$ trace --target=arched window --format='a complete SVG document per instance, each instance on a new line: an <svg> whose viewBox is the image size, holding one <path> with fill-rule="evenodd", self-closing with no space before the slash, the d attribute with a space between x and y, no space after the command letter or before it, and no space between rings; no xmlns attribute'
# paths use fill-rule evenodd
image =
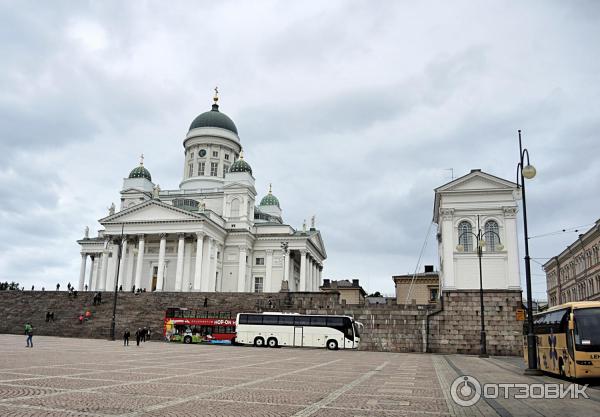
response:
<svg viewBox="0 0 600 417"><path fill-rule="evenodd" d="M239 199L236 198L231 201L231 217L239 217L240 215L240 203Z"/></svg>
<svg viewBox="0 0 600 417"><path fill-rule="evenodd" d="M487 250L492 252L496 251L499 244L500 244L499 239L499 229L498 224L495 220L490 220L485 223L484 230L484 237L486 244Z"/></svg>
<svg viewBox="0 0 600 417"><path fill-rule="evenodd" d="M473 250L472 232L472 228L471 224L467 221L463 221L459 223L458 227L459 245L462 245L465 252L469 252Z"/></svg>

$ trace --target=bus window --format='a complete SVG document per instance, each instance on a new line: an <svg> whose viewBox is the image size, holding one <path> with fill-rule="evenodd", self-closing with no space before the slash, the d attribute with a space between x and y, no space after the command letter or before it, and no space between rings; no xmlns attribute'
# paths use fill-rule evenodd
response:
<svg viewBox="0 0 600 417"><path fill-rule="evenodd" d="M297 326L309 326L310 324L310 317L299 316L295 316L294 319L294 325Z"/></svg>
<svg viewBox="0 0 600 417"><path fill-rule="evenodd" d="M338 328L342 328L344 324L343 318L341 317L328 317L327 320L327 326L330 327Z"/></svg>
<svg viewBox="0 0 600 417"><path fill-rule="evenodd" d="M577 350L586 351L596 351L600 349L600 308L586 308L582 309L575 309L574 313L575 319L575 343Z"/></svg>
<svg viewBox="0 0 600 417"><path fill-rule="evenodd" d="M280 318L276 315L264 315L263 318L263 324L268 325L277 325L278 323L278 318Z"/></svg>
<svg viewBox="0 0 600 417"><path fill-rule="evenodd" d="M344 322L344 333L347 338L353 339L354 335L353 332L353 328L352 323L350 319L346 317L343 318Z"/></svg>
<svg viewBox="0 0 600 417"><path fill-rule="evenodd" d="M262 324L263 322L263 316L261 315L248 315L248 324Z"/></svg>
<svg viewBox="0 0 600 417"><path fill-rule="evenodd" d="M283 316L279 316L279 325L294 325L294 316L288 315L281 315Z"/></svg>
<svg viewBox="0 0 600 417"><path fill-rule="evenodd" d="M248 315L246 314L240 314L239 319L239 324L247 324L248 322Z"/></svg>
<svg viewBox="0 0 600 417"><path fill-rule="evenodd" d="M312 317L311 316L310 321L311 326L326 326L326 317Z"/></svg>

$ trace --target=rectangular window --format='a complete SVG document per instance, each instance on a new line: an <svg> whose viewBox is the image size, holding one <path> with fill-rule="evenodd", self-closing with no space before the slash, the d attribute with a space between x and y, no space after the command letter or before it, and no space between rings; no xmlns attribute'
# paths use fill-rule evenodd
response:
<svg viewBox="0 0 600 417"><path fill-rule="evenodd" d="M191 162L188 167L188 176L191 177L193 176L193 165Z"/></svg>
<svg viewBox="0 0 600 417"><path fill-rule="evenodd" d="M262 293L263 291L263 277L255 277L254 282L254 292L257 293Z"/></svg>
<svg viewBox="0 0 600 417"><path fill-rule="evenodd" d="M224 163L223 170L223 177L225 177L225 175L228 171L229 173L229 165L225 164Z"/></svg>
<svg viewBox="0 0 600 417"><path fill-rule="evenodd" d="M326 324L326 317L312 317L310 318L311 322L311 326L325 326Z"/></svg>
<svg viewBox="0 0 600 417"><path fill-rule="evenodd" d="M256 258L255 263L257 265L264 265L264 258Z"/></svg>
<svg viewBox="0 0 600 417"><path fill-rule="evenodd" d="M263 318L263 324L277 325L279 316L277 315L264 315Z"/></svg>
<svg viewBox="0 0 600 417"><path fill-rule="evenodd" d="M224 158L225 160L229 160L229 154L224 154Z"/></svg>
<svg viewBox="0 0 600 417"><path fill-rule="evenodd" d="M294 325L297 326L309 326L310 324L310 317L299 316L295 316L294 319Z"/></svg>
<svg viewBox="0 0 600 417"><path fill-rule="evenodd" d="M213 151L212 154L212 156L216 158L217 156L218 158L218 151Z"/></svg>
<svg viewBox="0 0 600 417"><path fill-rule="evenodd" d="M261 315L248 315L247 325L248 324L261 325L263 322L263 316Z"/></svg>
<svg viewBox="0 0 600 417"><path fill-rule="evenodd" d="M205 168L205 162L201 162L199 163L198 164L198 175L200 176L204 176Z"/></svg>
<svg viewBox="0 0 600 417"><path fill-rule="evenodd" d="M436 302L438 298L438 288L429 288L429 301L432 302Z"/></svg>
<svg viewBox="0 0 600 417"><path fill-rule="evenodd" d="M294 325L294 316L290 315L281 315L283 316L279 316L279 325Z"/></svg>
<svg viewBox="0 0 600 417"><path fill-rule="evenodd" d="M214 163L214 161L211 165L210 176L217 176L218 167L218 163Z"/></svg>
<svg viewBox="0 0 600 417"><path fill-rule="evenodd" d="M247 324L248 322L248 315L246 314L241 314L239 317L239 324Z"/></svg>

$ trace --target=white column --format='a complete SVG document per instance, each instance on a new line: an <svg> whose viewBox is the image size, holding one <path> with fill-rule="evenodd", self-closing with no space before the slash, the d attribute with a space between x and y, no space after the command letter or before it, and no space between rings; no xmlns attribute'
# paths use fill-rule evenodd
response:
<svg viewBox="0 0 600 417"><path fill-rule="evenodd" d="M301 250L300 252L301 256L300 263L300 291L305 291L306 285L306 280L307 254L305 250Z"/></svg>
<svg viewBox="0 0 600 417"><path fill-rule="evenodd" d="M166 242L166 234L161 234L160 237L159 254L158 265L157 282L156 291L162 291L164 287L164 281L163 283L164 277L165 262Z"/></svg>
<svg viewBox="0 0 600 417"><path fill-rule="evenodd" d="M193 291L199 291L201 287L202 271L203 246L204 235L203 233L197 233L197 238L195 266L194 276Z"/></svg>
<svg viewBox="0 0 600 417"><path fill-rule="evenodd" d="M95 254L91 254L90 257L90 268L88 282L88 290L91 291L95 288L93 286L94 268L95 268L97 263L95 261Z"/></svg>
<svg viewBox="0 0 600 417"><path fill-rule="evenodd" d="M271 292L273 291L272 284L272 270L273 250L271 249L267 249L266 252L265 269L266 267L265 280L263 290L265 292Z"/></svg>
<svg viewBox="0 0 600 417"><path fill-rule="evenodd" d="M180 290L186 292L191 292L193 283L193 278L191 274L192 268L192 256L193 248L192 243L188 242L185 244L184 261L184 271L181 288Z"/></svg>
<svg viewBox="0 0 600 417"><path fill-rule="evenodd" d="M117 282L118 286L126 284L125 283L126 269L127 255L127 249L128 245L126 236L122 239L121 246L121 257L119 265L119 269L118 280Z"/></svg>
<svg viewBox="0 0 600 417"><path fill-rule="evenodd" d="M183 274L184 253L185 247L185 236L182 232L179 236L177 255L177 259L175 281L175 291L181 291Z"/></svg>
<svg viewBox="0 0 600 417"><path fill-rule="evenodd" d="M141 284L143 265L144 260L145 244L145 237L143 234L139 236L138 251L138 255L135 274L135 281L134 283L136 290L141 288Z"/></svg>
<svg viewBox="0 0 600 417"><path fill-rule="evenodd" d="M133 243L132 245L128 245L128 258L125 277L125 282L123 283L123 287L125 291L131 291L134 278L135 250Z"/></svg>
<svg viewBox="0 0 600 417"><path fill-rule="evenodd" d="M500 242L502 243L507 254L507 283L509 289L521 289L520 270L520 264L518 248L517 225L516 219L517 209L514 207L504 207L504 242Z"/></svg>
<svg viewBox="0 0 600 417"><path fill-rule="evenodd" d="M100 272L101 276L98 288L99 291L103 291L106 289L106 285L108 268L108 261L109 253L108 249L105 249L102 253L101 271Z"/></svg>
<svg viewBox="0 0 600 417"><path fill-rule="evenodd" d="M239 252L238 285L238 292L245 292L246 276L246 246L239 246Z"/></svg>
<svg viewBox="0 0 600 417"><path fill-rule="evenodd" d="M85 275L86 268L87 254L85 253L81 253L81 261L80 272L78 288L79 291L83 291L84 287Z"/></svg>
<svg viewBox="0 0 600 417"><path fill-rule="evenodd" d="M216 287L216 240L210 237L209 242L209 271L208 276L206 282L206 287L205 291L214 292Z"/></svg>
<svg viewBox="0 0 600 417"><path fill-rule="evenodd" d="M440 210L442 221L442 240L443 254L442 287L444 289L455 289L456 287L454 272L454 252L458 236L455 237L455 231L453 225L453 217L454 209L442 209Z"/></svg>
<svg viewBox="0 0 600 417"><path fill-rule="evenodd" d="M220 254L220 256L216 256L216 284L215 291L219 292L222 291L223 269L224 249L224 245L217 244L216 250L218 255ZM220 265L218 264L220 259Z"/></svg>

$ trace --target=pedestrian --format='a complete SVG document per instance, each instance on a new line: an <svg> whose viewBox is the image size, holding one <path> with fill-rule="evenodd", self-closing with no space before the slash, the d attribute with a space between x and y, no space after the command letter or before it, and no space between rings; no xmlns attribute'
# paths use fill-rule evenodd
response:
<svg viewBox="0 0 600 417"><path fill-rule="evenodd" d="M98 304L101 304L102 302L101 297L102 299L102 293L100 292L98 292Z"/></svg>
<svg viewBox="0 0 600 417"><path fill-rule="evenodd" d="M142 333L142 329L140 328L139 327L135 334L136 338L136 343L139 348L140 342L140 341Z"/></svg>
<svg viewBox="0 0 600 417"><path fill-rule="evenodd" d="M84 289L87 293L88 289L88 285L86 283L84 286Z"/></svg>
<svg viewBox="0 0 600 417"><path fill-rule="evenodd" d="M45 290L45 287L42 287L42 292L46 291Z"/></svg>
<svg viewBox="0 0 600 417"><path fill-rule="evenodd" d="M60 287L60 285L58 282L56 286L56 291L59 291Z"/></svg>
<svg viewBox="0 0 600 417"><path fill-rule="evenodd" d="M52 310L49 314L50 320L53 321L54 321L54 313Z"/></svg>
<svg viewBox="0 0 600 417"><path fill-rule="evenodd" d="M205 296L203 306L206 307L208 306L208 298L206 297Z"/></svg>
<svg viewBox="0 0 600 417"><path fill-rule="evenodd" d="M69 281L67 286L68 290L69 292L71 289L71 285Z"/></svg>
<svg viewBox="0 0 600 417"><path fill-rule="evenodd" d="M119 292L122 292L123 290L123 288L121 284L119 287Z"/></svg>
<svg viewBox="0 0 600 417"><path fill-rule="evenodd" d="M78 320L79 318L79 323L82 324L83 324L84 320L84 318L83 314L80 314Z"/></svg>
<svg viewBox="0 0 600 417"><path fill-rule="evenodd" d="M34 285L32 285L31 290L32 291L34 291Z"/></svg>
<svg viewBox="0 0 600 417"><path fill-rule="evenodd" d="M123 340L124 346L128 346L129 345L129 341L130 333L128 329L126 329L123 335Z"/></svg>
<svg viewBox="0 0 600 417"><path fill-rule="evenodd" d="M91 319L91 315L92 315L90 311L88 310L86 310L85 315L85 319L87 320Z"/></svg>
<svg viewBox="0 0 600 417"><path fill-rule="evenodd" d="M27 322L25 326L25 333L27 336L26 343L27 343L26 347L30 347L33 348L33 343L32 339L33 333L33 328L29 321Z"/></svg>
<svg viewBox="0 0 600 417"><path fill-rule="evenodd" d="M151 332L149 327L146 331L146 340L149 340L151 335Z"/></svg>
<svg viewBox="0 0 600 417"><path fill-rule="evenodd" d="M141 332L141 336L142 342L145 342L146 340L147 331L146 327L144 327Z"/></svg>
<svg viewBox="0 0 600 417"><path fill-rule="evenodd" d="M132 293L135 293L136 288L134 284L132 287Z"/></svg>
<svg viewBox="0 0 600 417"><path fill-rule="evenodd" d="M46 313L45 321L48 322L50 321L50 313L48 310Z"/></svg>

